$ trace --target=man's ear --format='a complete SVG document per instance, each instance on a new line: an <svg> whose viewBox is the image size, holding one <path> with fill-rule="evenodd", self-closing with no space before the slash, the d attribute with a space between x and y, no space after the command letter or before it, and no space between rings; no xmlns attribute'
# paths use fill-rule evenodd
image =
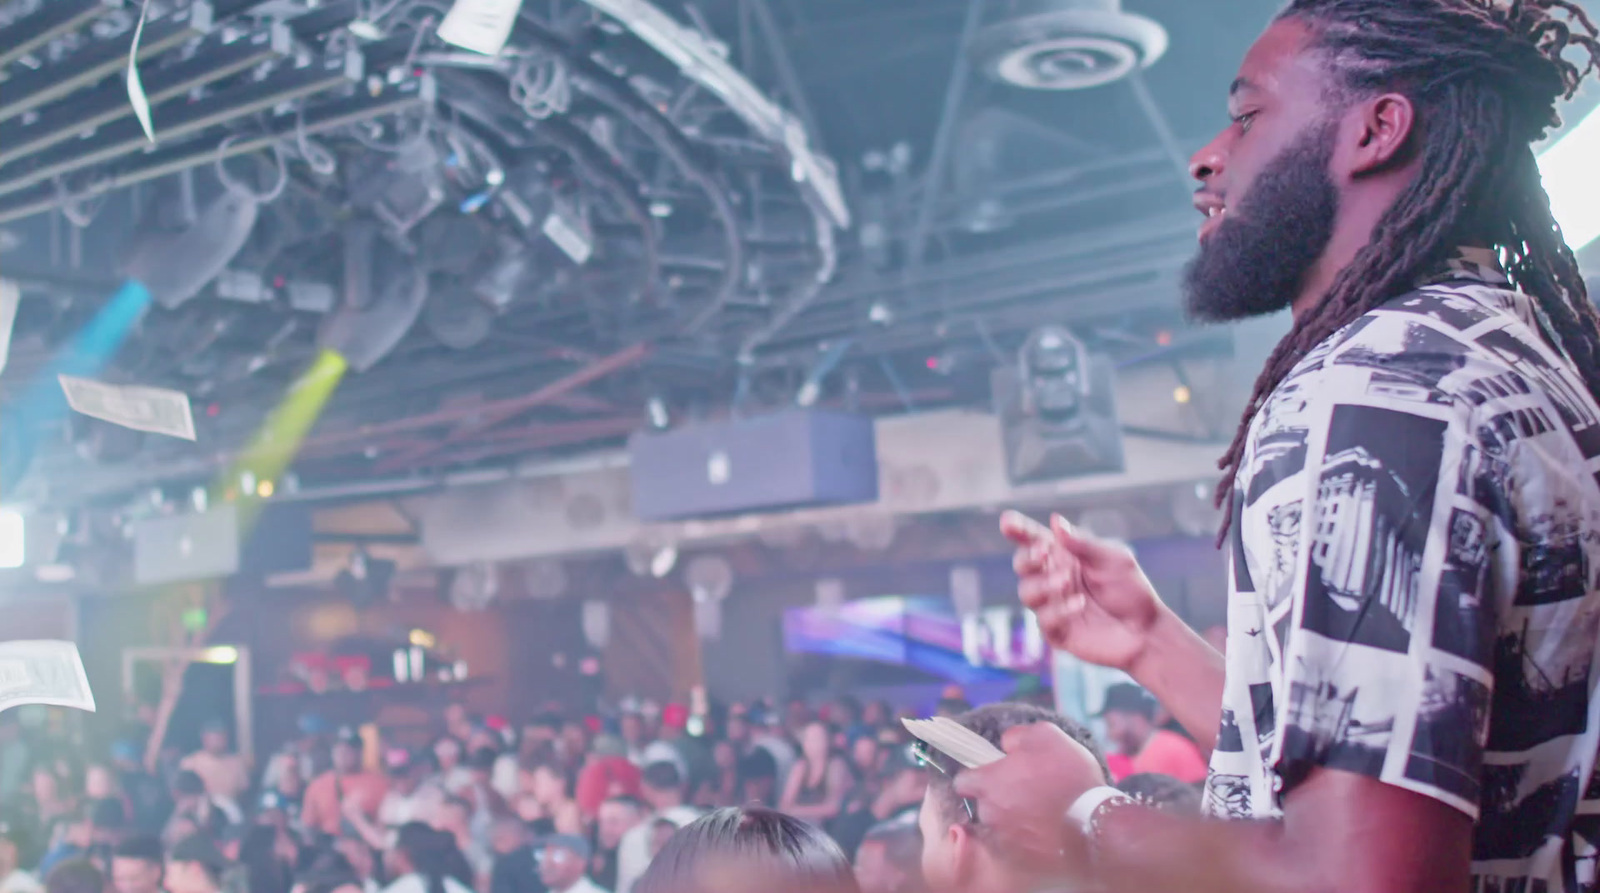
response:
<svg viewBox="0 0 1600 893"><path fill-rule="evenodd" d="M1351 176L1356 177L1379 172L1406 163L1412 155L1413 136L1417 127L1416 110L1410 99L1400 93L1386 93L1351 105L1341 135L1348 147L1347 167Z"/></svg>
<svg viewBox="0 0 1600 893"><path fill-rule="evenodd" d="M978 842L971 827L959 821L951 824L948 831L950 848L952 875L964 889L976 873Z"/></svg>

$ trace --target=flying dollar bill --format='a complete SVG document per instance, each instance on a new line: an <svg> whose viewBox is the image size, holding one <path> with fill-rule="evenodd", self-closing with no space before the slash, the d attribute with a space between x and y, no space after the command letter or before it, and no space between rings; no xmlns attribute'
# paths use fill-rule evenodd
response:
<svg viewBox="0 0 1600 893"><path fill-rule="evenodd" d="M20 290L16 283L6 280L0 279L0 370L4 369L9 357L9 348L20 298Z"/></svg>
<svg viewBox="0 0 1600 893"><path fill-rule="evenodd" d="M162 388L112 385L61 374L59 380L71 408L78 413L132 429L194 441L196 433L188 395L181 392Z"/></svg>
<svg viewBox="0 0 1600 893"><path fill-rule="evenodd" d="M508 41L518 16L523 0L456 0L437 30L437 36L445 42L490 56L498 55Z"/></svg>
<svg viewBox="0 0 1600 893"><path fill-rule="evenodd" d="M94 712L95 703L77 647L73 642L51 640L20 640L0 643L0 712L25 705L45 705L67 707Z"/></svg>

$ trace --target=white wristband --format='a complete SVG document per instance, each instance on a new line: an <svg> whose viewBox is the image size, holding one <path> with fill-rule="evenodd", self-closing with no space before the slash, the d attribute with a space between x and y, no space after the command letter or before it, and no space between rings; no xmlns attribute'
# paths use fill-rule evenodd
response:
<svg viewBox="0 0 1600 893"><path fill-rule="evenodd" d="M1109 801L1132 799L1116 788L1108 786L1099 786L1088 790L1079 797L1067 811L1067 818L1087 834L1091 832L1091 820L1099 808Z"/></svg>

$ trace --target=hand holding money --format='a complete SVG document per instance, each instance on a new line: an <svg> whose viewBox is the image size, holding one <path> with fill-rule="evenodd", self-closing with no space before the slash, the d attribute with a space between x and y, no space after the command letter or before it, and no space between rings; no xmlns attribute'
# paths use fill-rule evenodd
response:
<svg viewBox="0 0 1600 893"><path fill-rule="evenodd" d="M0 641L0 712L24 705L43 705L67 707L93 712L95 704L77 647L72 642L49 640Z"/></svg>

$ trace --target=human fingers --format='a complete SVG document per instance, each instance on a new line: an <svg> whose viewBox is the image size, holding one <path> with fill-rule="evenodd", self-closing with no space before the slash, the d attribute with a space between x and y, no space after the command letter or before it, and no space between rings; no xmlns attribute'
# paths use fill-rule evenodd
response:
<svg viewBox="0 0 1600 893"><path fill-rule="evenodd" d="M1052 538L1049 527L1018 511L1009 510L1001 514L1000 527L1002 534L1020 546L1029 546L1039 542L1047 542Z"/></svg>
<svg viewBox="0 0 1600 893"><path fill-rule="evenodd" d="M1095 536L1087 531L1076 527L1059 514L1053 514L1051 520L1051 540L1086 565L1102 567L1127 557L1126 550L1118 545Z"/></svg>
<svg viewBox="0 0 1600 893"><path fill-rule="evenodd" d="M1013 570L1020 577L1043 572L1048 568L1053 547L1047 542L1036 542L1029 545L1019 546L1015 551L1013 559Z"/></svg>
<svg viewBox="0 0 1600 893"><path fill-rule="evenodd" d="M1074 568L1054 568L1050 573L1026 575L1019 580L1018 591L1019 599L1025 607L1036 612L1047 605L1059 601L1080 598L1083 594L1077 583L1077 575Z"/></svg>

